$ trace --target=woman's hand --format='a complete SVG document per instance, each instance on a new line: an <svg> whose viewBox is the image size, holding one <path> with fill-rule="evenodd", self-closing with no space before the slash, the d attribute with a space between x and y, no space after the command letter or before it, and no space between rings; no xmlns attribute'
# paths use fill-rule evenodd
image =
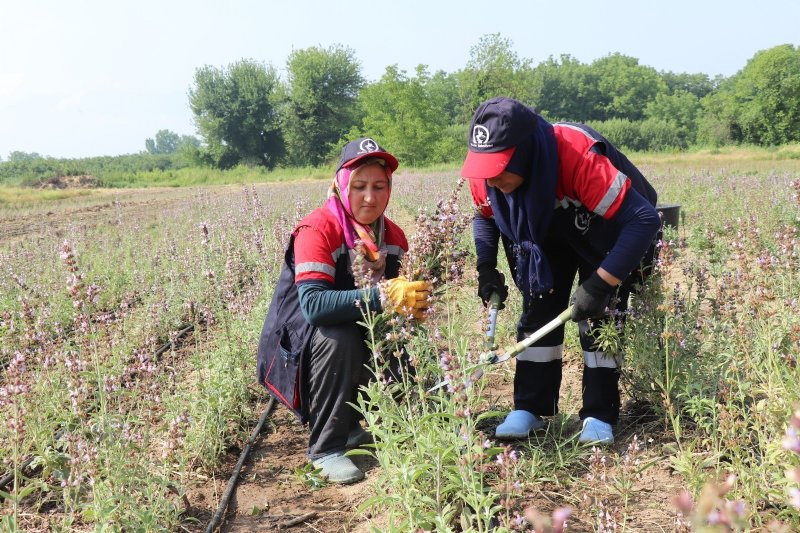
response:
<svg viewBox="0 0 800 533"><path fill-rule="evenodd" d="M385 306L389 309L401 314L412 314L417 319L422 321L425 317L425 310L430 306L430 297L432 290L432 284L428 281L408 281L403 275L396 278L388 280L383 284L383 292L386 298Z"/></svg>
<svg viewBox="0 0 800 533"><path fill-rule="evenodd" d="M504 275L496 269L484 264L478 268L478 294L485 306L489 305L493 292L499 296L500 300L498 309L504 309L504 303L508 296L508 288L506 284Z"/></svg>
<svg viewBox="0 0 800 533"><path fill-rule="evenodd" d="M597 271L592 273L590 277L580 285L578 287L571 300L573 307L571 316L571 320L578 322L583 320L600 318L604 315L611 296L616 287L608 282Z"/></svg>

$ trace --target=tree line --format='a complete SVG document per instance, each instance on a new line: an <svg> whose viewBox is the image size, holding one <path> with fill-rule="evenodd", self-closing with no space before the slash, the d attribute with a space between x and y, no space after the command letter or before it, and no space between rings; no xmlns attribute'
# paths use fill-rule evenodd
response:
<svg viewBox="0 0 800 533"><path fill-rule="evenodd" d="M483 100L500 95L513 97L532 106L549 121L580 121L594 126L619 145L630 150L676 150L696 145L719 146L730 144L774 145L800 141L800 52L794 45L781 45L756 53L739 72L729 78L684 73L660 72L639 63L638 59L615 53L585 64L570 56L551 57L536 65L516 54L511 41L498 34L488 34L471 48L469 62L455 73L431 72L422 64L411 74L391 64L377 82L365 83L354 50L338 45L293 51L286 62L286 80L281 80L273 66L245 59L224 68L208 66L198 69L188 96L203 143L196 151L197 159L223 169L241 163L275 166L317 165L334 159L342 140L364 134L373 135L408 164L417 165L454 161L463 157L469 123L474 110Z"/></svg>
<svg viewBox="0 0 800 533"><path fill-rule="evenodd" d="M587 122L625 150L680 150L695 146L721 146L731 144L776 145L800 141L800 50L789 43L757 52L738 73L728 78L698 73L660 72L627 55L614 53L585 64L566 54L536 64L517 55L511 41L499 34L487 34L472 47L466 67L455 72L431 71L423 64L410 73L390 64L379 80L367 84L354 50L338 44L295 50L287 58L284 80L273 65L247 58L223 67L204 66L197 69L188 95L199 138L161 130L145 142L144 159L133 166L150 167L204 165L225 169L241 164L266 167L316 166L334 162L344 139L372 135L408 165L424 165L457 161L464 156L469 121L478 103L494 96L510 96L534 107L546 120ZM9 163L24 169L42 159L36 154L14 153L0 167L0 179L9 174Z"/></svg>

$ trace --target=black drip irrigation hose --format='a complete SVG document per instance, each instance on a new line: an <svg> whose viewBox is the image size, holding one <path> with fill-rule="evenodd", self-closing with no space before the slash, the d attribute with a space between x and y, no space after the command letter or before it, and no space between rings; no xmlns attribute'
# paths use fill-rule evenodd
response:
<svg viewBox="0 0 800 533"><path fill-rule="evenodd" d="M0 478L0 491L4 491L8 485L14 481L15 477L15 472L13 471L4 476L3 478ZM20 472L22 472L30 466L34 459L33 457L29 457L20 467ZM4 499L1 495L0 497L0 502Z"/></svg>
<svg viewBox="0 0 800 533"><path fill-rule="evenodd" d="M13 470L4 476L5 477L0 478L0 491L5 491L7 487L15 478L15 471ZM31 456L20 465L19 470L20 474L24 475L26 471L33 462L36 456ZM53 441L59 441L66 431L64 429L60 429L56 434ZM2 495L0 495L0 503L6 498Z"/></svg>
<svg viewBox="0 0 800 533"><path fill-rule="evenodd" d="M186 334L190 331L194 329L194 324L185 327L179 331L175 337L175 341L169 341L164 344L155 352L154 357L157 359L165 352L169 349L174 345Z"/></svg>
<svg viewBox="0 0 800 533"><path fill-rule="evenodd" d="M235 490L241 468L249 453L251 447L255 442L261 432L262 427L274 407L275 402L275 398L271 397L249 439L241 453L215 514L205 530L205 533L213 533L219 525L227 507L229 501Z"/></svg>

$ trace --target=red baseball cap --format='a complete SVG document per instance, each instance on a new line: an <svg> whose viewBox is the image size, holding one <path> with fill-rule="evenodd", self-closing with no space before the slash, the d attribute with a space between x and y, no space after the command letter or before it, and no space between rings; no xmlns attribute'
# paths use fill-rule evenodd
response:
<svg viewBox="0 0 800 533"><path fill-rule="evenodd" d="M461 172L461 176L474 179L488 179L493 178L502 173L514 154L516 147L512 147L498 152L478 152L468 151L467 155L463 164Z"/></svg>
<svg viewBox="0 0 800 533"><path fill-rule="evenodd" d="M461 170L461 176L474 179L490 179L502 173L511 159L517 147L526 135L531 135L536 125L536 115L532 110L520 102L509 98L497 97L486 101L479 106L473 117L468 144L468 152Z"/></svg>

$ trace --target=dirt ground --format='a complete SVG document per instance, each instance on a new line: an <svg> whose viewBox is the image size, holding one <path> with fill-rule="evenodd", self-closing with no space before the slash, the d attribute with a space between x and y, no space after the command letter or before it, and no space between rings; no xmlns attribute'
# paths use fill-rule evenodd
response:
<svg viewBox="0 0 800 533"><path fill-rule="evenodd" d="M300 533L309 532L343 532L370 531L364 527L366 518L354 512L357 505L369 495L376 468L375 461L363 456L355 457L353 461L368 474L364 482L347 486L328 485L315 490L305 483L296 471L306 466L305 452L309 433L288 410L279 405L274 410L265 431L251 451L241 471L239 482L219 531L236 533L285 530ZM204 531L216 511L219 500L227 485L229 473L239 456L231 454L216 478L190 491L187 496L192 506L188 513L199 521L196 527L185 525L187 531ZM300 518L304 520L290 526L285 525Z"/></svg>
<svg viewBox="0 0 800 533"><path fill-rule="evenodd" d="M290 412L278 404L271 417L267 428L256 443L242 470L235 494L231 501L219 531L227 533L274 531L289 531L299 533L325 533L382 531L382 516L364 516L357 511L358 505L373 493L375 479L379 470L376 461L359 455L353 459L367 474L366 480L355 485L314 488L304 482L296 471L306 465L307 428L300 425ZM674 530L675 514L671 501L680 489L680 479L673 474L665 458L659 456L659 440L663 439L663 425L648 415L636 412L635 404L629 402L616 429L617 443L604 452L610 456L623 457L634 434L642 444L642 463L653 462L635 483L634 495L628 509L626 527L628 531L653 532ZM203 531L216 510L216 505L227 484L229 474L238 458L239 450L234 450L214 479L192 490L188 495L191 508L188 514L198 521L196 525L184 524L186 531ZM548 483L531 488L527 503L539 509L551 509L566 504L564 488ZM490 376L491 395L498 405L506 404L510 408L513 386L510 366ZM580 388L581 362L570 356L565 362L565 369L562 398L576 398ZM573 502L573 515L568 523L568 532L596 531L597 519L579 502ZM579 432L579 420L573 417L571 430ZM520 442L517 446L523 454L528 442ZM569 410L575 406L562 405L562 409Z"/></svg>
<svg viewBox="0 0 800 533"><path fill-rule="evenodd" d="M191 197L191 193L184 189L160 189L151 191L131 190L93 190L89 195L63 202L44 202L35 206L14 211L7 209L0 211L0 243L5 244L12 243L19 239L34 239L40 236L57 237L65 236L71 227L95 227L101 225L116 225L123 216L127 219L156 215L175 204Z"/></svg>
<svg viewBox="0 0 800 533"><path fill-rule="evenodd" d="M98 186L98 180L96 177L89 175L77 175L75 176L55 176L47 179L41 182L37 185L37 188L42 189L54 189L77 188L93 188Z"/></svg>

